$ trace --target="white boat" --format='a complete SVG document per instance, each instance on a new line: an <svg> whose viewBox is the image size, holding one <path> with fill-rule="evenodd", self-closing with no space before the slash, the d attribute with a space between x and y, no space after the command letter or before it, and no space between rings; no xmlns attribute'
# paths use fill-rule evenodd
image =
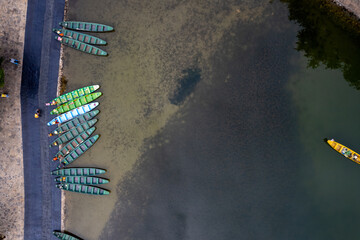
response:
<svg viewBox="0 0 360 240"><path fill-rule="evenodd" d="M60 115L61 116L56 117L46 124L49 126L66 122L78 116L88 112L92 110L98 106L100 104L97 102L92 102L94 103L87 104L83 106L77 108L73 110Z"/></svg>

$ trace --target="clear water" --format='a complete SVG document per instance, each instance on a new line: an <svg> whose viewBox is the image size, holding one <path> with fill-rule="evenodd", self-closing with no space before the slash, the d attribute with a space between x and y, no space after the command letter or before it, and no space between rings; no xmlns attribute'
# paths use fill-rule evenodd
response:
<svg viewBox="0 0 360 240"><path fill-rule="evenodd" d="M355 150L360 151L356 143L356 134L359 130L357 104L360 99L359 93L344 80L340 70L330 70L323 67L311 70L306 67L307 58L295 50L299 26L288 20L288 8L280 2L256 1L117 1L71 0L67 19L102 23L114 26L115 32L109 33L93 34L108 41L108 46L100 47L109 52L109 57L96 57L65 48L64 76L68 79L68 90L99 83L104 94L100 99L99 113L96 133L101 135L98 143L74 163L73 166L94 166L109 169L105 176L112 181L104 187L111 190L110 196L91 196L66 193L66 214L65 229L85 239L351 239L359 235L358 220L360 209L355 202L360 196L356 183L360 180L359 167L330 149L322 140L326 137L333 138Z"/></svg>

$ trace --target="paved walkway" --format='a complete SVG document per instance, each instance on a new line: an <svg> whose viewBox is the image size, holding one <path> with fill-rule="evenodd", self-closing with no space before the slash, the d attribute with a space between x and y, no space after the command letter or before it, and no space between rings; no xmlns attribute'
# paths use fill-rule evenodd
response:
<svg viewBox="0 0 360 240"><path fill-rule="evenodd" d="M35 240L43 239L46 240L51 239L52 231L55 229L59 230L61 221L61 192L55 186L54 181L54 177L50 175L50 171L56 168L57 164L51 160L57 149L53 148L49 149L49 139L47 135L50 129L46 124L50 120L55 116L49 114L51 108L46 108L45 103L56 96L59 66L60 48L60 44L54 39L55 35L52 31L53 26L58 26L58 22L63 21L64 7L64 1L54 0L39 1L37 0L28 0L28 5L24 51L23 68L21 88L21 104L22 126L24 173L25 201L24 239ZM34 113L38 107L42 110L42 116L38 119L34 119Z"/></svg>
<svg viewBox="0 0 360 240"><path fill-rule="evenodd" d="M5 85L4 89L0 89L0 93L7 92L10 98L0 98L0 114L1 118L0 125L0 148L1 152L0 159L0 178L1 182L0 189L0 234L6 235L6 240L11 239L23 239L24 229L24 190L22 140L20 107L20 90L22 65L17 66L9 62L10 57L22 60L23 53L27 0L2 0L0 7L0 57L4 57L3 67L5 72Z"/></svg>

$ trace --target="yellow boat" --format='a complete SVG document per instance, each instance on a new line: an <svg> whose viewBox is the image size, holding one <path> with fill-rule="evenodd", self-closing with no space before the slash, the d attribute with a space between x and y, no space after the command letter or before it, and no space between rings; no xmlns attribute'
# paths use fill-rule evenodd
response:
<svg viewBox="0 0 360 240"><path fill-rule="evenodd" d="M355 162L356 163L360 164L360 155L354 151L343 145L335 141L333 140L335 139L330 139L332 140L327 140L327 143L335 150L345 157Z"/></svg>

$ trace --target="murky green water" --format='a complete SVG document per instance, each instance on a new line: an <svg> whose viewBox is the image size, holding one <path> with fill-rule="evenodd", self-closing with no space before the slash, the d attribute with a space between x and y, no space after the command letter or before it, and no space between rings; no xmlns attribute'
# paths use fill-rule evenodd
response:
<svg viewBox="0 0 360 240"><path fill-rule="evenodd" d="M295 50L299 26L289 21L287 5L279 2L255 1L112 1L78 0L70 2L68 19L103 23L115 26L115 32L95 35L108 40L108 45L102 48L110 53L106 58L91 56L66 48L64 74L69 81L68 90L96 83L101 85L100 113L96 133L101 134L99 142L72 166L95 166L109 169L105 176L112 181L105 187L113 192L107 197L86 196L66 193L66 214L65 229L85 239L352 239L359 234L357 217L360 211L355 202L360 196L357 186L360 168L334 152L322 141L324 137L334 138L356 151L356 133L359 127L357 106L360 94L345 81L341 71L325 69L322 65L315 69L307 69L307 58Z"/></svg>

